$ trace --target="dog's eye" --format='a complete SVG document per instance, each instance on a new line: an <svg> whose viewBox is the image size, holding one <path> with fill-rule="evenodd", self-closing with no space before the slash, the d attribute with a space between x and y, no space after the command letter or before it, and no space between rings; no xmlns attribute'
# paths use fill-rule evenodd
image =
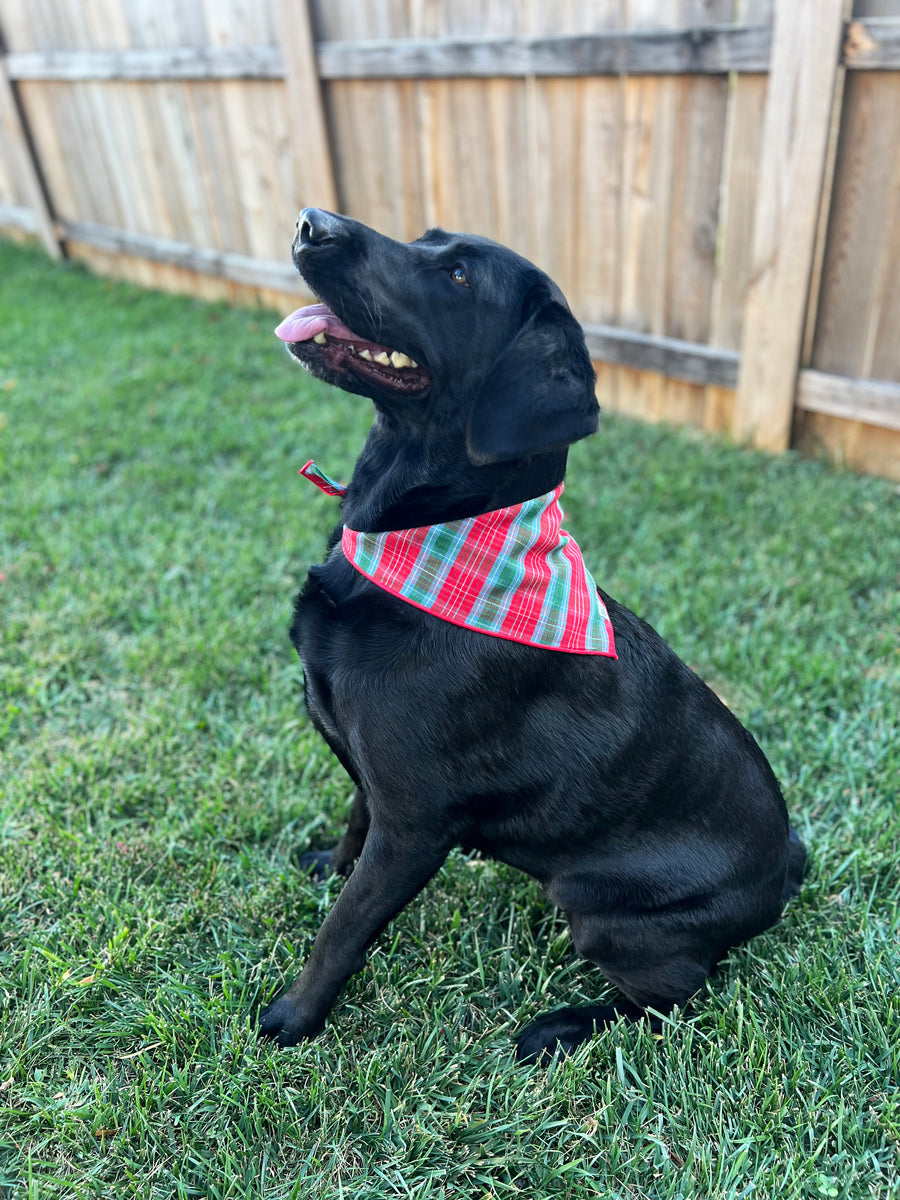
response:
<svg viewBox="0 0 900 1200"><path fill-rule="evenodd" d="M450 274L451 278L454 282L465 286L469 286L467 278L464 270L460 265L456 265L451 269Z"/></svg>

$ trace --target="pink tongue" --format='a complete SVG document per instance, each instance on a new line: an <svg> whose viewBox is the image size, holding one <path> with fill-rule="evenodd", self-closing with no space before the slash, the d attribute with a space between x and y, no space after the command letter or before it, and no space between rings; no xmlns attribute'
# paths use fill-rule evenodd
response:
<svg viewBox="0 0 900 1200"><path fill-rule="evenodd" d="M297 310L282 320L274 332L284 342L302 342L314 338L317 334L324 332L338 338L359 340L355 334L345 326L325 304L314 304Z"/></svg>

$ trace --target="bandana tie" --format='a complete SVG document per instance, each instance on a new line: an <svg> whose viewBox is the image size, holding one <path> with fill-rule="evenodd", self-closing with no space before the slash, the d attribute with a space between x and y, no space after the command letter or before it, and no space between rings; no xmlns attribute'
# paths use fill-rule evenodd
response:
<svg viewBox="0 0 900 1200"><path fill-rule="evenodd" d="M345 526L340 544L349 564L383 590L445 621L493 636L558 651L616 657L610 617L574 540L562 528L561 485L544 495L477 516L429 526L377 533L352 530ZM310 461L299 472L330 496L343 496L347 489L328 477Z"/></svg>

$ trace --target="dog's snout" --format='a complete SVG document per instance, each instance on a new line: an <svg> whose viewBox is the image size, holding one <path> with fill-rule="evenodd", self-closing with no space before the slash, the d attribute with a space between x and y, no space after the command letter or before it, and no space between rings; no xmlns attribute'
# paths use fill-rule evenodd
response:
<svg viewBox="0 0 900 1200"><path fill-rule="evenodd" d="M345 240L349 235L344 219L338 215L327 211L314 208L306 208L300 212L297 222L297 241L300 246L320 246Z"/></svg>

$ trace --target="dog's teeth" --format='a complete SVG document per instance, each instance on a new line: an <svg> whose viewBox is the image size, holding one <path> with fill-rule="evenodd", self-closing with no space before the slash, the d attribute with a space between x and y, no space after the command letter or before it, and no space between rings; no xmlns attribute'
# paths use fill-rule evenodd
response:
<svg viewBox="0 0 900 1200"><path fill-rule="evenodd" d="M410 359L409 362L409 366L412 368L418 368L418 363L414 360Z"/></svg>
<svg viewBox="0 0 900 1200"><path fill-rule="evenodd" d="M374 356L373 361L382 365L391 365L391 361L388 355L385 351L381 351L380 353Z"/></svg>
<svg viewBox="0 0 900 1200"><path fill-rule="evenodd" d="M358 357L359 357L367 361L372 361L372 355L368 349L364 349L358 352Z"/></svg>
<svg viewBox="0 0 900 1200"><path fill-rule="evenodd" d="M320 332L314 336L313 340L316 344L323 345L326 343L326 336L324 332Z"/></svg>
<svg viewBox="0 0 900 1200"><path fill-rule="evenodd" d="M390 357L392 365L396 368L399 369L412 366L412 361L405 353L393 351Z"/></svg>

